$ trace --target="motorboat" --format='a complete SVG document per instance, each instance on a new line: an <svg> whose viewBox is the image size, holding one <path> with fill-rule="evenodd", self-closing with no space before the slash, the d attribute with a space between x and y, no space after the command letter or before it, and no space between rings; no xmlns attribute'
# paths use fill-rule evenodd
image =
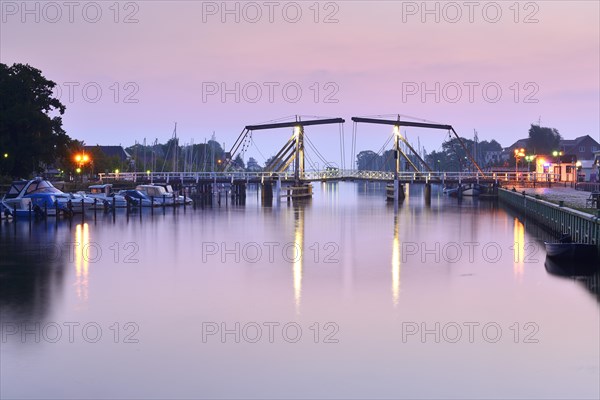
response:
<svg viewBox="0 0 600 400"><path fill-rule="evenodd" d="M140 185L136 186L135 190L145 194L148 199L154 199L154 203L160 205L172 205L175 203L175 199L173 193L168 193L165 187L157 185L149 184L151 185Z"/></svg>
<svg viewBox="0 0 600 400"><path fill-rule="evenodd" d="M71 212L74 205L69 194L61 191L53 186L51 182L39 177L31 180L21 180L13 182L8 192L3 196L2 200L3 212L8 215L25 216L29 215L30 209L34 212L39 209L44 211L48 215L56 215L58 211Z"/></svg>
<svg viewBox="0 0 600 400"><path fill-rule="evenodd" d="M113 184L101 184L99 185L93 185L89 186L87 196L93 199L97 199L95 208L110 208L114 206L116 208L123 208L127 206L127 202L124 196L118 194L113 191Z"/></svg>
<svg viewBox="0 0 600 400"><path fill-rule="evenodd" d="M155 182L154 186L160 186L164 188L165 188L166 192L173 198L175 203L178 204L184 204L191 205L194 201L188 196L185 197L181 195L176 195L171 185L169 184L156 184Z"/></svg>
<svg viewBox="0 0 600 400"><path fill-rule="evenodd" d="M163 205L162 198L158 199L152 198L145 193L139 190L125 190L118 193L123 196L129 204L135 207L155 207Z"/></svg>
<svg viewBox="0 0 600 400"><path fill-rule="evenodd" d="M64 193L57 195L57 198L63 198L67 199L67 204L70 209L73 213L80 213L85 210L94 208L94 206L97 206L97 201L95 202L93 198L89 197L85 192L77 192L75 193Z"/></svg>
<svg viewBox="0 0 600 400"><path fill-rule="evenodd" d="M20 218L33 216L39 218L49 215L56 215L56 211L57 201L56 196L50 193L34 193L27 197L24 197L17 201L11 201L5 202L3 199L0 203L0 210L3 215L7 217L15 217ZM67 206L62 207L59 211L70 211L65 207Z"/></svg>

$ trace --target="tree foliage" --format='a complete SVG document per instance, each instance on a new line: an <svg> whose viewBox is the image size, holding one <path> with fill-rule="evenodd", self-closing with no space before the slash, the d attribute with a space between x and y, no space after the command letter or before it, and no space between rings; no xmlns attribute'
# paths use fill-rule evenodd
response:
<svg viewBox="0 0 600 400"><path fill-rule="evenodd" d="M2 156L0 163L0 175L8 175L14 177L27 177L34 173L38 173L44 170L46 164L58 165L62 160L68 162L71 139L62 128L62 116L65 111L65 106L57 99L53 97L53 89L56 85L53 81L46 79L39 70L28 65L20 64L14 64L10 67L0 62L0 152Z"/></svg>
<svg viewBox="0 0 600 400"><path fill-rule="evenodd" d="M554 151L558 150L560 139L561 141L561 136L557 129L554 128L544 127L532 124L529 130L529 139L527 147L528 154L544 154L549 155Z"/></svg>

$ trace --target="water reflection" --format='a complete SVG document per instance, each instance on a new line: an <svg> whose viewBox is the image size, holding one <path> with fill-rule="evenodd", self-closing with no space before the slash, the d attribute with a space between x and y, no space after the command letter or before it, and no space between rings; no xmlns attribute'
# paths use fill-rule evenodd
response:
<svg viewBox="0 0 600 400"><path fill-rule="evenodd" d="M400 285L401 255L400 245L399 228L399 217L397 211L394 216L394 231L392 251L392 295L394 308L398 305L400 293Z"/></svg>
<svg viewBox="0 0 600 400"><path fill-rule="evenodd" d="M522 277L524 271L525 253L525 226L519 219L515 217L513 227L513 234L514 238L513 242L513 248L514 258L513 269L515 277L520 278Z"/></svg>
<svg viewBox="0 0 600 400"><path fill-rule="evenodd" d="M294 248L293 261L293 279L294 297L296 310L296 314L300 314L300 310L302 291L303 258L304 244L304 218L305 220L303 204L294 207L294 243L293 250Z"/></svg>
<svg viewBox="0 0 600 400"><path fill-rule="evenodd" d="M75 231L75 246L74 250L75 254L75 260L76 280L75 284L77 297L87 303L88 297L89 275L89 259L90 255L89 228L88 223L78 224Z"/></svg>
<svg viewBox="0 0 600 400"><path fill-rule="evenodd" d="M52 221L35 222L30 225L25 223L19 223L15 226L3 221L0 231L0 320L10 322L28 320L42 320L46 318L52 313L55 302L61 295L65 278L65 259L62 255L62 247L64 243L56 230L58 224L65 225L64 223ZM62 231L67 234L66 230Z"/></svg>

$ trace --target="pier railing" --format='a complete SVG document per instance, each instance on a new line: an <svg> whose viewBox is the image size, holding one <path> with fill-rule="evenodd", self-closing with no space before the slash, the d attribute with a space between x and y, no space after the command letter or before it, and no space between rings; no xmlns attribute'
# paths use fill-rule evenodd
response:
<svg viewBox="0 0 600 400"><path fill-rule="evenodd" d="M145 182L162 181L168 182L173 180L198 182L212 180L232 180L260 181L277 179L292 180L295 175L291 172L278 173L270 172L227 171L229 172L135 172L103 173L98 174L102 182L120 180L136 182L141 181ZM555 183L559 181L560 176L556 174L525 173L467 172L448 172L435 171L431 172L399 172L398 179L405 182L442 182L451 181L455 182L484 180L488 181L522 183ZM307 181L330 180L355 180L388 181L394 180L394 172L389 171L347 170L305 171L300 178Z"/></svg>
<svg viewBox="0 0 600 400"><path fill-rule="evenodd" d="M519 211L525 213L527 217L539 223L557 234L568 233L572 236L575 242L595 244L600 248L600 218L594 216L583 212L559 205L518 192L514 192L506 189L498 189L498 195L499 201L503 202Z"/></svg>

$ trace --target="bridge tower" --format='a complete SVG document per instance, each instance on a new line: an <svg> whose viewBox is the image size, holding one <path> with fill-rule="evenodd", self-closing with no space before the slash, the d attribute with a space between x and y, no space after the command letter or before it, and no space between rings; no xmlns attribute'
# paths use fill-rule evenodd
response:
<svg viewBox="0 0 600 400"><path fill-rule="evenodd" d="M229 158L225 166L225 170L229 167L231 162L235 157L236 152L244 148L244 144L253 131L286 128L293 128L294 133L272 159L264 168L264 172L272 173L272 180L281 180L282 174L283 176L294 161L293 185L284 189L289 198L312 197L312 185L304 179L305 173L305 134L304 127L311 126L331 124L342 124L346 121L341 118L330 118L303 120L297 115L295 121L271 123L256 125L250 125L246 126L233 145L229 153Z"/></svg>

